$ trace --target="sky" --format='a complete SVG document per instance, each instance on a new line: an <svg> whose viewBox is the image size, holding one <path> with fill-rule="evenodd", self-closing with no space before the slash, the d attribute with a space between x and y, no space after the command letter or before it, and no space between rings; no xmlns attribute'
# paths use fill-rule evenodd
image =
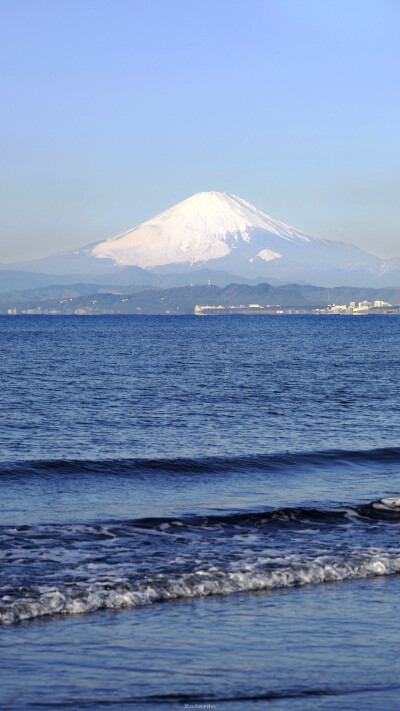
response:
<svg viewBox="0 0 400 711"><path fill-rule="evenodd" d="M347 241L383 257L400 257L400 90L400 2L391 0L134 0L0 0L0 53L2 109L0 113L0 263L37 258L111 237L136 225L203 189L227 191L242 197L274 217L317 237Z"/></svg>

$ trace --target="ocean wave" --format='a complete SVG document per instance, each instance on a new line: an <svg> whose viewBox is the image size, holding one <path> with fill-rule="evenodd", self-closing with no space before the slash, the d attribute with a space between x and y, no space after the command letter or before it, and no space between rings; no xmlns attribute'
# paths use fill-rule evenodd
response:
<svg viewBox="0 0 400 711"><path fill-rule="evenodd" d="M0 527L0 559L4 564L0 590L0 623L9 624L38 617L86 613L98 610L141 606L176 599L259 591L400 573L400 550L397 525L400 521L400 496L391 496L349 507L325 509L298 507L204 515L189 515L171 518L160 517L86 523L55 523Z"/></svg>
<svg viewBox="0 0 400 711"><path fill-rule="evenodd" d="M190 515L179 517L150 517L138 519L128 522L121 522L121 524L144 529L160 529L174 531L178 528L204 529L221 528L253 528L257 529L268 525L293 524L348 524L357 520L371 519L375 521L380 520L387 522L400 522L400 497L392 497L354 506L348 506L341 508L322 509L309 507L286 507L268 510L238 512L226 514Z"/></svg>
<svg viewBox="0 0 400 711"><path fill-rule="evenodd" d="M54 523L34 525L0 526L0 536L4 534L8 536L23 535L27 540L49 536L82 538L88 535L92 538L122 537L136 533L154 531L159 531L166 535L170 534L181 533L186 529L202 531L233 529L257 529L273 525L302 524L306 525L313 524L340 525L371 520L376 521L400 523L400 495L362 504L335 508L323 509L302 506L265 509L253 511L241 511L228 513L192 514L177 516L161 517L163 516L119 520L113 519L88 523Z"/></svg>
<svg viewBox="0 0 400 711"><path fill-rule="evenodd" d="M82 614L102 610L119 610L186 598L197 598L215 595L227 595L235 593L244 593L352 580L371 577L392 575L400 572L400 552L392 553L372 549L368 551L354 551L352 555L343 557L319 556L311 560L297 561L290 557L282 564L272 569L255 568L225 571L214 566L206 570L199 570L176 577L159 576L155 579L148 579L134 585L115 585L92 582L67 590L54 587L41 589L39 597L26 595L20 596L4 595L0 601L0 623L10 624L41 617Z"/></svg>
<svg viewBox="0 0 400 711"><path fill-rule="evenodd" d="M15 478L29 476L50 477L54 475L75 476L73 475L138 476L157 472L171 474L227 473L259 471L278 471L290 468L301 468L307 466L313 468L330 467L340 464L349 466L363 463L392 464L400 463L400 448L396 447L355 450L329 450L248 455L244 456L224 456L189 458L130 458L91 460L82 459L38 460L30 460L12 461L0 463L0 477L11 476Z"/></svg>

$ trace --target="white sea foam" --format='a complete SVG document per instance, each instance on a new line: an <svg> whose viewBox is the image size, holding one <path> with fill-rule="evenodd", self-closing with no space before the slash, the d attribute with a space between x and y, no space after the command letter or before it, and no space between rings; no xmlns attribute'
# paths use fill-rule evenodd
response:
<svg viewBox="0 0 400 711"><path fill-rule="evenodd" d="M318 556L312 560L302 561L293 556L281 559L276 567L262 567L259 560L256 564L243 565L242 569L225 571L215 566L173 578L161 575L134 585L103 584L87 580L84 587L77 585L63 590L56 587L41 589L40 596L12 598L9 594L0 599L0 623L9 624L38 617L60 614L69 615L85 613L102 609L121 609L181 598L194 598L213 595L227 595L232 593L268 590L312 584L333 582L400 573L400 551L388 552L377 549L369 549L365 551L354 551L352 555L340 559L329 556Z"/></svg>
<svg viewBox="0 0 400 711"><path fill-rule="evenodd" d="M400 497L389 497L391 498L386 498L382 499L379 501L374 503L374 507L380 509L384 508L395 509L400 509Z"/></svg>

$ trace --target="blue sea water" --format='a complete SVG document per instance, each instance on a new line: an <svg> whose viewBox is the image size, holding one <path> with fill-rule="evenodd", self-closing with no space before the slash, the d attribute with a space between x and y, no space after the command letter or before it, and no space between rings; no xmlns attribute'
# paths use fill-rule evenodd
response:
<svg viewBox="0 0 400 711"><path fill-rule="evenodd" d="M399 709L400 671L398 604L400 589L400 400L399 396L400 318L383 317L234 316L230 317L20 317L0 317L1 422L0 427L0 706L1 710L218 708L223 709Z"/></svg>

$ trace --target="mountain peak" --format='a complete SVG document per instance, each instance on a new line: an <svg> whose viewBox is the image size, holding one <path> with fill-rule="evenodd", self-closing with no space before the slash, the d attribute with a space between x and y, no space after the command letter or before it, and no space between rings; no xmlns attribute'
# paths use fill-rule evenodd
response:
<svg viewBox="0 0 400 711"><path fill-rule="evenodd" d="M146 284L169 275L185 275L186 283L193 281L195 272L208 279L210 274L221 275L226 284L226 278L275 280L294 283L298 281L324 285L353 285L399 284L400 269L397 261L381 259L349 244L314 238L277 220L240 197L228 192L201 191L138 226L112 238L84 246L80 249L27 263L21 263L11 267L46 274L77 274L92 278L91 274L119 280L114 283L131 284L133 270L135 283ZM162 275L151 273L144 270L155 270Z"/></svg>
<svg viewBox="0 0 400 711"><path fill-rule="evenodd" d="M308 242L312 240L309 236L275 219L246 201L228 192L205 191L197 193L153 218L126 232L94 246L91 254L98 258L108 258L120 265L134 265L146 268L151 268L168 264L192 264L225 257L242 244L249 245L252 241L254 234L261 232L279 237L284 240ZM269 249L269 244L262 245L262 259L268 260L280 257L280 253ZM255 251L253 259L261 253Z"/></svg>

